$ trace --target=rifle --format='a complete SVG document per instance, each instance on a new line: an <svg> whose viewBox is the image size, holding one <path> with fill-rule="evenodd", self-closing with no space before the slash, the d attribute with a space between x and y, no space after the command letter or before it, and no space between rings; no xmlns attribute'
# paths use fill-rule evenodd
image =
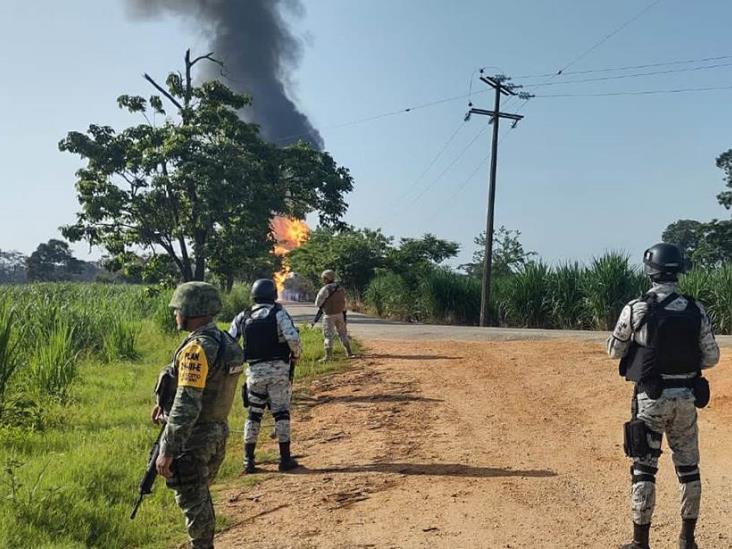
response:
<svg viewBox="0 0 732 549"><path fill-rule="evenodd" d="M150 451L146 470L139 485L139 497L133 508L130 518L132 520L134 519L145 495L151 494L154 482L157 475L156 462L159 455L160 445L160 440L165 429L165 423L161 429Z"/></svg>
<svg viewBox="0 0 732 549"><path fill-rule="evenodd" d="M324 313L324 307L335 293L340 289L340 284L336 283L333 290L324 301L322 305L319 308L311 324L314 325L318 323ZM345 321L345 314L344 319Z"/></svg>

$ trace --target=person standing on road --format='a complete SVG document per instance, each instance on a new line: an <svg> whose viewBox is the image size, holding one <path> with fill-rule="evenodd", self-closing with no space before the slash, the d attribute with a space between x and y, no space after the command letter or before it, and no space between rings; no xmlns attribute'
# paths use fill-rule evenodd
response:
<svg viewBox="0 0 732 549"><path fill-rule="evenodd" d="M623 545L623 549L648 549L650 527L655 505L655 481L663 434L667 435L680 487L682 525L678 545L680 549L696 549L695 530L699 513L701 494L697 416L696 407L703 408L709 402L709 386L701 371L714 366L719 360L720 351L713 334L711 323L701 304L678 291L678 275L684 271L684 258L679 248L670 244L655 244L644 253L644 270L652 282L652 288L640 299L632 301L626 305L608 342L609 357L621 359L620 374L635 384L632 406L632 420L625 425L625 454L633 458L631 502L634 529L633 542Z"/></svg>
<svg viewBox="0 0 732 549"><path fill-rule="evenodd" d="M209 489L224 459L228 430L227 419L232 406L238 379L243 369L243 352L234 340L216 327L213 318L221 309L221 299L215 287L203 282L188 282L176 287L169 306L174 309L178 329L191 331L174 355L172 370L164 369L160 376L170 376L170 381L164 384L169 395L161 395L152 413L153 422L166 422L156 466L157 472L166 479L168 487L174 490L176 502L184 513L191 546L195 549L213 548L215 513ZM159 403L172 401L170 409Z"/></svg>
<svg viewBox="0 0 732 549"><path fill-rule="evenodd" d="M333 352L333 341L336 334L337 334L349 358L354 357L351 347L347 329L346 291L336 280L336 273L332 270L324 270L321 276L323 284L316 297L315 306L318 307L318 311L311 325L316 325L322 316L323 324L325 355L321 360L323 362L332 360Z"/></svg>
<svg viewBox="0 0 732 549"><path fill-rule="evenodd" d="M259 279L252 285L251 294L254 305L251 310L236 316L229 332L233 337L244 336L245 359L248 363L247 382L241 394L249 413L245 424L244 443L245 453L244 474L256 473L255 450L264 411L268 404L275 420L275 433L279 444L280 456L279 471L287 471L297 468L299 464L291 455L290 445L291 441L290 413L291 401L291 385L295 364L302 351L299 333L290 315L280 304L276 303L277 291L274 281L270 279Z"/></svg>

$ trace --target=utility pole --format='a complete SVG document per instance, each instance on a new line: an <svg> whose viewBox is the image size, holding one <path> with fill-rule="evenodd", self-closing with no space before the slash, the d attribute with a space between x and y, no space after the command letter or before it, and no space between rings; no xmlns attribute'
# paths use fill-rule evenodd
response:
<svg viewBox="0 0 732 549"><path fill-rule="evenodd" d="M524 99L530 99L530 94L517 94L515 90L522 86L507 83L510 79L502 74L491 77L485 76L481 68L480 80L492 87L495 91L494 110L492 111L472 107L470 102L470 109L465 117L466 122L472 114L490 115L493 128L491 153L490 180L485 237L485 244L482 279L481 305L479 326L483 327L488 326L490 318L489 310L491 286L495 195L497 164L497 158L499 134L499 119L505 118L513 121L513 127L525 117L521 115L500 112L500 104L501 96L519 96Z"/></svg>

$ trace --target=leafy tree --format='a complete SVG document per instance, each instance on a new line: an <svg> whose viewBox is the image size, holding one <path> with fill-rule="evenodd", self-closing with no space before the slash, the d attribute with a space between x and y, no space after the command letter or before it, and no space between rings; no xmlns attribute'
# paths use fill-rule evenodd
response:
<svg viewBox="0 0 732 549"><path fill-rule="evenodd" d="M521 232L517 230L509 230L504 225L494 231L493 240L493 251L492 272L495 277L507 276L517 272L531 262L536 253L532 251L526 252L520 240ZM480 278L483 272L483 263L485 255L485 248L486 234L484 232L475 238L474 243L479 247L473 254L473 262L460 266L467 274Z"/></svg>
<svg viewBox="0 0 732 549"><path fill-rule="evenodd" d="M679 245L694 264L708 268L712 268L732 260L732 220L719 220L715 219L707 223L686 219L672 223L665 229L662 235L663 241ZM724 170L726 185L730 190L724 191L717 195L718 202L727 209L732 209L732 148L719 156L716 160L717 167Z"/></svg>
<svg viewBox="0 0 732 549"><path fill-rule="evenodd" d="M434 234L427 233L421 238L402 238L398 247L394 247L389 250L386 257L386 267L391 271L400 275L411 289L415 289L420 279L430 272L438 265L448 259L456 256L459 250L458 243L437 238Z"/></svg>
<svg viewBox="0 0 732 549"><path fill-rule="evenodd" d="M6 251L0 250L0 283L16 283L25 282L26 278L26 262L28 258L18 251Z"/></svg>
<svg viewBox="0 0 732 549"><path fill-rule="evenodd" d="M66 242L54 238L45 243L41 243L26 261L28 281L52 281L69 280L75 275L81 273L84 267L84 262L74 258Z"/></svg>
<svg viewBox="0 0 732 549"><path fill-rule="evenodd" d="M731 190L724 191L717 196L719 203L729 210L732 206L732 149L730 149L720 155L716 160L716 166L724 171L725 175L726 187Z"/></svg>
<svg viewBox="0 0 732 549"><path fill-rule="evenodd" d="M324 269L333 269L348 289L360 295L374 276L377 269L384 267L392 239L385 236L378 230L348 228L341 230L319 228L312 232L308 241L302 246L290 252L287 257L291 270L308 279L316 285L320 285L320 275Z"/></svg>
<svg viewBox="0 0 732 549"><path fill-rule="evenodd" d="M313 150L303 142L283 148L262 141L257 125L242 121L237 112L251 104L250 97L237 94L216 80L193 85L192 68L201 61L215 61L210 54L192 59L188 50L185 59L185 73L171 73L160 91L177 108L176 117L167 115L161 96L144 97L123 95L118 98L119 107L142 115L147 122L118 132L108 126L90 125L86 133L70 132L59 144L60 150L77 154L86 161L86 166L78 171L76 186L81 209L74 224L62 228L63 235L73 241L85 240L106 249L112 258L122 256L132 248L141 247L153 253L161 251L168 255L184 280L202 280L208 265L219 278L231 280L254 249L258 253L270 246L270 219L276 214L302 218L311 211L318 211L322 225L337 226L346 206L343 195L352 189L352 179L347 169L338 166L329 154ZM155 124L156 117L165 117L163 123Z"/></svg>

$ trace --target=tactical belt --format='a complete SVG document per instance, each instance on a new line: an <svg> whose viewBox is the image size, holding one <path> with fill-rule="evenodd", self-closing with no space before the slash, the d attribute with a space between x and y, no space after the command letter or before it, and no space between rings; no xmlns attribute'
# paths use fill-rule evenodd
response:
<svg viewBox="0 0 732 549"><path fill-rule="evenodd" d="M662 382L664 389L673 388L684 388L693 389L696 383L696 378L689 378L687 379L664 379Z"/></svg>
<svg viewBox="0 0 732 549"><path fill-rule="evenodd" d="M260 363L277 361L288 362L290 357L274 356L273 357L257 359L249 360L248 363L250 366L260 364Z"/></svg>

